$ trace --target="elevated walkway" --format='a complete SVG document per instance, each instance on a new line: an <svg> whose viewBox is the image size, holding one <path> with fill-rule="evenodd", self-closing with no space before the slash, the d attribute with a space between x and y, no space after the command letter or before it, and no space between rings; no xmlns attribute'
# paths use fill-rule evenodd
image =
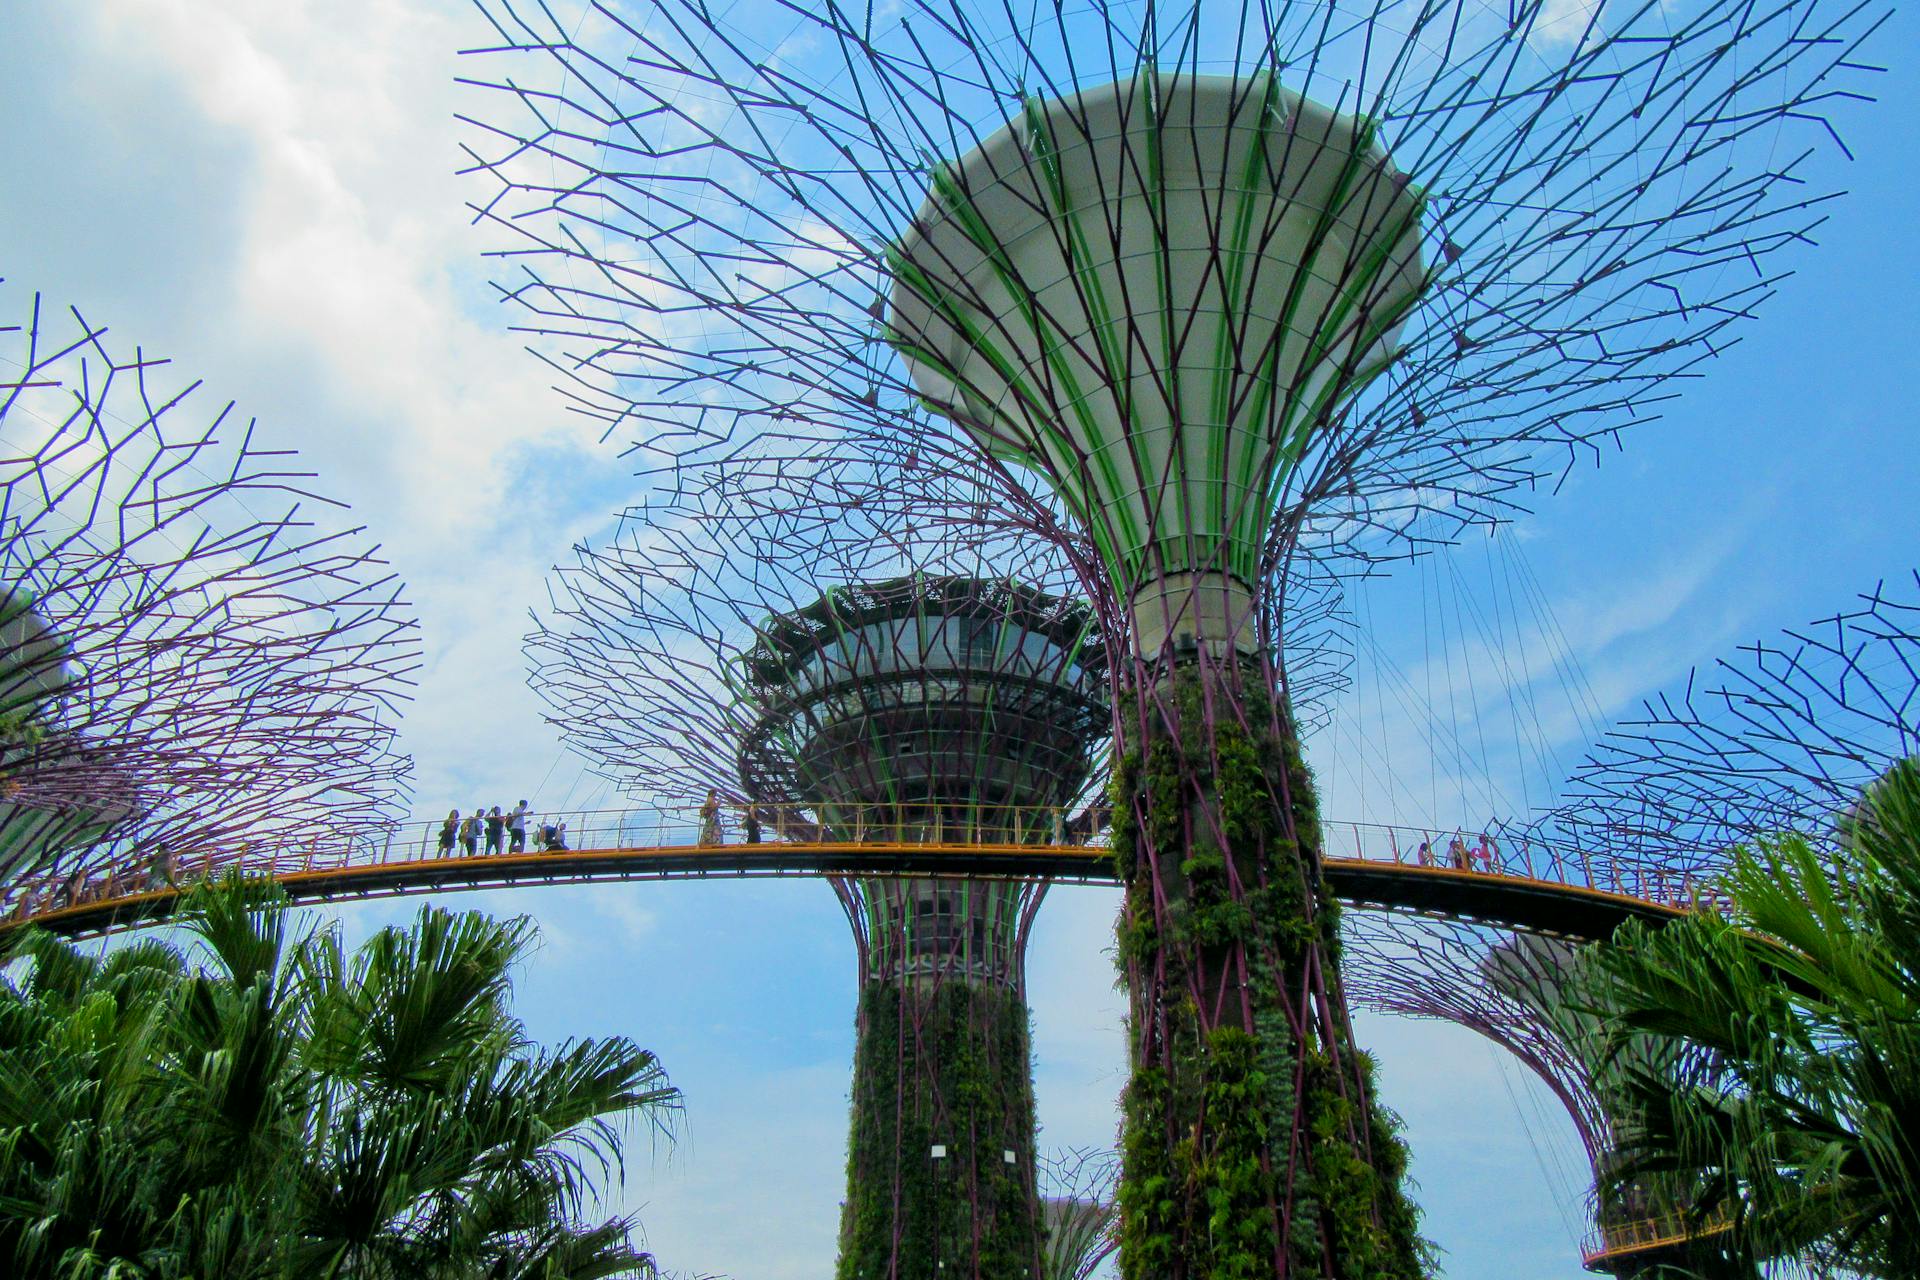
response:
<svg viewBox="0 0 1920 1280"><path fill-rule="evenodd" d="M1693 1248L1732 1230L1723 1215L1703 1223L1688 1223L1675 1213L1653 1218L1613 1223L1592 1230L1583 1243L1582 1256L1585 1269L1594 1273L1620 1276L1652 1274L1662 1266L1684 1267Z"/></svg>
<svg viewBox="0 0 1920 1280"><path fill-rule="evenodd" d="M17 887L0 906L8 923L29 921L70 936L88 936L164 919L186 887L201 879L233 872L276 879L297 902L318 902L539 884L756 877L869 877L942 875L1117 884L1105 842L1105 815L1090 811L1070 821L1057 811L979 811L929 827L890 822L868 813L836 826L833 840L806 815L762 809L756 811L758 841L746 843L743 812L725 814L718 830L702 831L697 813L653 810L566 815L573 846L494 854L440 849L437 823L398 828L381 849L277 849L176 857L168 866ZM1331 822L1325 826L1325 877L1338 897L1360 907L1429 914L1575 938L1607 937L1624 919L1668 919L1694 904L1696 887L1682 877L1660 876L1534 844L1503 851L1496 840L1455 831ZM541 846L556 818L528 833Z"/></svg>

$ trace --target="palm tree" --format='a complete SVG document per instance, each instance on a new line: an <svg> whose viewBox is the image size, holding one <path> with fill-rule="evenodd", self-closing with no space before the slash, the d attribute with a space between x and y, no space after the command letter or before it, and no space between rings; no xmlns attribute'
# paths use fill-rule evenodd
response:
<svg viewBox="0 0 1920 1280"><path fill-rule="evenodd" d="M1105 1149L1069 1149L1038 1161L1045 1186L1041 1200L1046 1233L1042 1251L1042 1280L1088 1280L1118 1249L1118 1206L1115 1194L1120 1173L1118 1153Z"/></svg>
<svg viewBox="0 0 1920 1280"><path fill-rule="evenodd" d="M8 944L25 969L16 981L0 981L0 1272L24 1280L108 1277L371 1280L576 1280L654 1274L652 1259L629 1241L630 1220L584 1221L594 1179L620 1171L618 1123L639 1119L670 1138L680 1098L653 1056L622 1037L537 1049L507 1009L510 970L535 938L530 922L423 909L412 927L384 929L349 955L331 929L289 939L290 909L277 890L233 883L198 890L189 908L197 955L148 940L95 960L45 933L26 933Z"/></svg>
<svg viewBox="0 0 1920 1280"><path fill-rule="evenodd" d="M1799 834L1764 840L1738 853L1726 881L1735 905L1726 917L1702 912L1658 930L1632 924L1588 955L1585 1009L1599 1017L1599 1033L1585 1045L1596 1073L1633 1123L1621 1126L1618 1163L1608 1170L1601 1192L1617 1198L1650 1179L1686 1210L1696 1230L1719 1227L1735 1257L1749 1265L1796 1257L1815 1269L1908 1280L1920 1275L1920 905L1920 763L1910 759L1873 784L1825 848ZM1643 1053L1648 1040L1668 1046L1664 1054Z"/></svg>

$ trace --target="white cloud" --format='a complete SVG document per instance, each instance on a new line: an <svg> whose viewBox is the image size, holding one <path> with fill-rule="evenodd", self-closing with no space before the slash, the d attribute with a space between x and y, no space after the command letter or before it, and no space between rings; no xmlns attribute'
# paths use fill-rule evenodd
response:
<svg viewBox="0 0 1920 1280"><path fill-rule="evenodd" d="M232 173L240 230L235 256L227 334L262 357L292 356L325 388L336 421L310 451L351 468L361 499L374 498L385 537L437 552L496 524L512 454L539 440L565 440L554 400L534 365L518 356L491 312L475 315L469 301L480 296L479 234L465 230L461 207L473 185L456 177L454 51L477 34L466 9L395 5L201 3L196 0L126 0L87 7L95 56L164 68L208 125L243 139L246 151Z"/></svg>
<svg viewBox="0 0 1920 1280"><path fill-rule="evenodd" d="M1533 46L1549 49L1571 45L1583 41L1605 0L1543 0L1528 40ZM1605 39L1605 32L1595 25L1591 40Z"/></svg>

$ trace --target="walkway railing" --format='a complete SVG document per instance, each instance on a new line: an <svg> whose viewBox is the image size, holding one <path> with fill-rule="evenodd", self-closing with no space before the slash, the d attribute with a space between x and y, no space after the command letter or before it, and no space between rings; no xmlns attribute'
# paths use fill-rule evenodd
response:
<svg viewBox="0 0 1920 1280"><path fill-rule="evenodd" d="M0 919L17 921L78 905L100 903L226 874L277 876L349 868L369 869L516 852L583 852L751 844L821 847L880 846L1003 848L1046 846L1097 848L1108 842L1110 811L1031 807L949 806L941 808L853 805L821 807L722 804L711 808L696 806L529 814L519 835L504 821L496 834L483 816L475 829L464 815L449 830L444 819L396 824L379 844L340 846L318 832L310 843L170 853L149 864L12 885L0 899ZM1483 875L1594 890L1674 908L1715 904L1710 886L1689 876L1534 842L1504 844L1492 836L1455 829L1335 821L1323 824L1324 856L1340 862L1427 868L1437 873Z"/></svg>
<svg viewBox="0 0 1920 1280"><path fill-rule="evenodd" d="M1610 1223L1593 1229L1582 1242L1583 1263L1590 1269L1601 1269L1610 1261L1679 1247L1692 1241L1705 1239L1728 1232L1732 1224L1723 1213L1714 1215L1704 1222L1690 1222L1677 1211L1642 1220Z"/></svg>

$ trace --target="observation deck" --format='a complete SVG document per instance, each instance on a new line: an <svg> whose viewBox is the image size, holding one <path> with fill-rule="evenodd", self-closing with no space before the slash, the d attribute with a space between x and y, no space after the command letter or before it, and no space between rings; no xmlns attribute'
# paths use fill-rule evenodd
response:
<svg viewBox="0 0 1920 1280"><path fill-rule="evenodd" d="M695 808L539 814L525 853L441 851L438 822L398 824L380 846L208 850L180 853L163 866L126 868L87 879L26 881L0 897L0 921L34 923L68 936L89 936L162 920L195 882L232 873L273 878L298 902L349 900L536 884L761 877L966 877L1117 885L1107 847L1107 812L984 806L930 828L918 812L902 821L886 806L863 806L829 840L808 809L756 804L759 841L746 839L746 806L733 806L722 815L722 842L701 844ZM1665 920L1712 901L1706 886L1692 879L1533 842L1503 848L1497 840L1452 829L1330 822L1323 826L1325 880L1341 901L1364 908L1429 914L1578 939L1604 938L1626 919ZM542 829L565 823L564 847L546 847Z"/></svg>
<svg viewBox="0 0 1920 1280"><path fill-rule="evenodd" d="M1728 1232L1731 1224L1722 1217L1697 1225L1688 1224L1681 1215L1669 1213L1658 1217L1617 1222L1594 1228L1582 1243L1582 1260L1587 1271L1624 1276L1646 1273L1663 1264L1684 1264L1690 1246Z"/></svg>

